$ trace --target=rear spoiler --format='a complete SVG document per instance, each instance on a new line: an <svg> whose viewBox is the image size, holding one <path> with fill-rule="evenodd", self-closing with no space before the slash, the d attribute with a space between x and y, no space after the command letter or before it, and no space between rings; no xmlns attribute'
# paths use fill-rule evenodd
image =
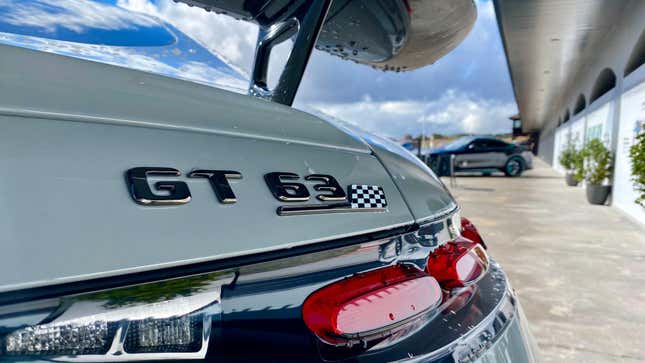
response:
<svg viewBox="0 0 645 363"><path fill-rule="evenodd" d="M453 49L465 38L472 28L476 19L476 7L472 0L217 0L176 0L211 11L227 14L241 20L253 22L259 25L259 31L249 93L255 96L288 105L292 104L313 48L350 60L388 71L406 71L422 67L433 63ZM269 89L266 81L271 48L289 39L294 39L293 47L275 88Z"/></svg>

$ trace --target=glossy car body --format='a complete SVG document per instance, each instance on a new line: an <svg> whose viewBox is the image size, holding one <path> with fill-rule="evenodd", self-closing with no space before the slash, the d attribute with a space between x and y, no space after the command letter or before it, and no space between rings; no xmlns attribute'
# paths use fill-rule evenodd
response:
<svg viewBox="0 0 645 363"><path fill-rule="evenodd" d="M307 298L323 287L395 266L424 271L431 253L461 236L459 207L439 179L413 155L387 140L323 120L285 106L220 89L238 89L243 77L170 24L104 3L86 2L85 7L125 24L129 39L152 32L169 32L169 44L143 42L125 46L118 37L97 25L70 35L97 34L107 38L92 44L55 33L49 38L40 37L39 26L23 19L25 29L16 29L21 15L63 12L67 9L36 1L5 8L0 49L0 124L2 200L0 207L3 252L0 256L0 360L113 361L167 360L250 361L456 361L535 362L535 350L519 304L502 269L494 262L473 284L443 293L438 305L396 325L335 345L323 341L304 323L302 307ZM282 206L328 205L314 196L328 193L315 186L321 182L304 177L318 174L332 176L342 185L378 185L388 200L384 210L309 214L285 216L277 213ZM143 167L155 169L172 168L178 172L143 177L158 200L184 186L192 195L180 202L152 206L137 200L129 170ZM275 172L289 172L313 196L306 201L283 201L273 195L265 176ZM236 198L224 202L207 178L188 177L197 169L237 171L240 176L227 181ZM71 17L49 17L64 22Z"/></svg>
<svg viewBox="0 0 645 363"><path fill-rule="evenodd" d="M489 173L496 171L504 172L508 176L519 176L525 170L532 168L532 153L521 146L508 143L492 137L462 137L451 142L446 146L433 150L428 157L428 163L437 174L443 176L451 175L451 162L454 162L454 171L480 172Z"/></svg>

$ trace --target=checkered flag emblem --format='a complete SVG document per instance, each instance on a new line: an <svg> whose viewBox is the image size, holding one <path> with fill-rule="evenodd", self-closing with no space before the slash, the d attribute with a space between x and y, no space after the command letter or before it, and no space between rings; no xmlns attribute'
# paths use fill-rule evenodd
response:
<svg viewBox="0 0 645 363"><path fill-rule="evenodd" d="M380 186L370 185L350 185L349 188L350 203L352 209L385 209L387 206L387 201L383 190Z"/></svg>

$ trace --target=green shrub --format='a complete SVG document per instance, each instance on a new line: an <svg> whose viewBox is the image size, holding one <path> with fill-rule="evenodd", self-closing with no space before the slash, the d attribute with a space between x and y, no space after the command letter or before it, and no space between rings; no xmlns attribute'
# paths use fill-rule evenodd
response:
<svg viewBox="0 0 645 363"><path fill-rule="evenodd" d="M630 148L630 155L631 159L633 180L639 195L636 201L640 206L645 206L645 133L642 133L637 136L636 141Z"/></svg>
<svg viewBox="0 0 645 363"><path fill-rule="evenodd" d="M569 172L572 171L576 180L581 181L583 178L583 165L584 159L581 151L577 150L574 142L569 142L565 148L561 153L559 158L559 162L562 167Z"/></svg>
<svg viewBox="0 0 645 363"><path fill-rule="evenodd" d="M583 149L582 153L584 160L584 178L589 184L598 185L611 178L613 166L613 156L611 151L598 139L591 139Z"/></svg>

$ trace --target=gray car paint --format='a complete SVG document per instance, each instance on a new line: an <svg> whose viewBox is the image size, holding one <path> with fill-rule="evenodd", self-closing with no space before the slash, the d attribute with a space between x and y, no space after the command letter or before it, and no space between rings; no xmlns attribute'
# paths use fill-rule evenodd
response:
<svg viewBox="0 0 645 363"><path fill-rule="evenodd" d="M469 154L464 154L456 155L455 162L456 166L463 168L503 168L509 156L502 152L477 152Z"/></svg>
<svg viewBox="0 0 645 363"><path fill-rule="evenodd" d="M317 242L405 225L456 206L436 177L413 163L375 147L382 162L391 164L396 183L412 183L405 193L416 193L426 185L427 200L411 213L392 178L364 141L310 115L279 105L196 84L124 68L20 48L0 45L0 82L4 91L0 101L0 142L1 182L0 225L4 250L0 257L0 291L131 272ZM364 213L279 217L274 210L280 205L263 182L263 174L273 171L295 172L302 176L313 173L329 173L342 184L381 184L389 201L385 213ZM134 204L124 182L124 171L135 166L160 166L178 168L184 175L195 167L240 170L244 179L232 183L239 200L235 205L219 205L206 180L180 178L188 183L194 198L188 205L168 207L145 207ZM33 268L24 269L24 260Z"/></svg>
<svg viewBox="0 0 645 363"><path fill-rule="evenodd" d="M477 146L478 142L486 141L486 139L477 139L467 146L469 153L460 154L456 155L455 162L458 167L465 168L503 168L510 157L503 151L491 151L489 148L487 152L482 152L478 151Z"/></svg>
<svg viewBox="0 0 645 363"><path fill-rule="evenodd" d="M2 177L1 229L4 250L0 257L0 284L5 289L78 279L92 275L113 274L205 259L258 251L274 247L308 243L412 223L412 217L386 172L364 143L311 116L282 106L195 84L107 65L6 46L1 46L0 81L4 90L0 108ZM343 185L368 183L384 186L390 207L386 213L358 213L350 219L342 215L280 217L274 212L278 205L263 181L263 174L272 171L288 171L300 174L325 173L334 175ZM231 169L240 171L244 178L232 185L240 201L234 205L220 205L205 180L187 180L193 194L193 202L183 206L153 208L136 205L129 196L123 173L134 166L165 166L177 168L185 174L193 168ZM33 268L21 268L27 260Z"/></svg>
<svg viewBox="0 0 645 363"><path fill-rule="evenodd" d="M459 207L443 183L435 175L425 163L401 146L387 139L353 128L347 128L359 135L372 147L375 154L384 165L402 194L417 222L423 222L435 219L454 211Z"/></svg>
<svg viewBox="0 0 645 363"><path fill-rule="evenodd" d="M310 115L282 105L250 99L249 97L209 87L134 70L0 44L0 75L4 92L0 100L0 109L3 114L27 114L68 120L96 122L220 134L344 149L350 151L369 152L367 145L361 141L344 133L321 120Z"/></svg>

